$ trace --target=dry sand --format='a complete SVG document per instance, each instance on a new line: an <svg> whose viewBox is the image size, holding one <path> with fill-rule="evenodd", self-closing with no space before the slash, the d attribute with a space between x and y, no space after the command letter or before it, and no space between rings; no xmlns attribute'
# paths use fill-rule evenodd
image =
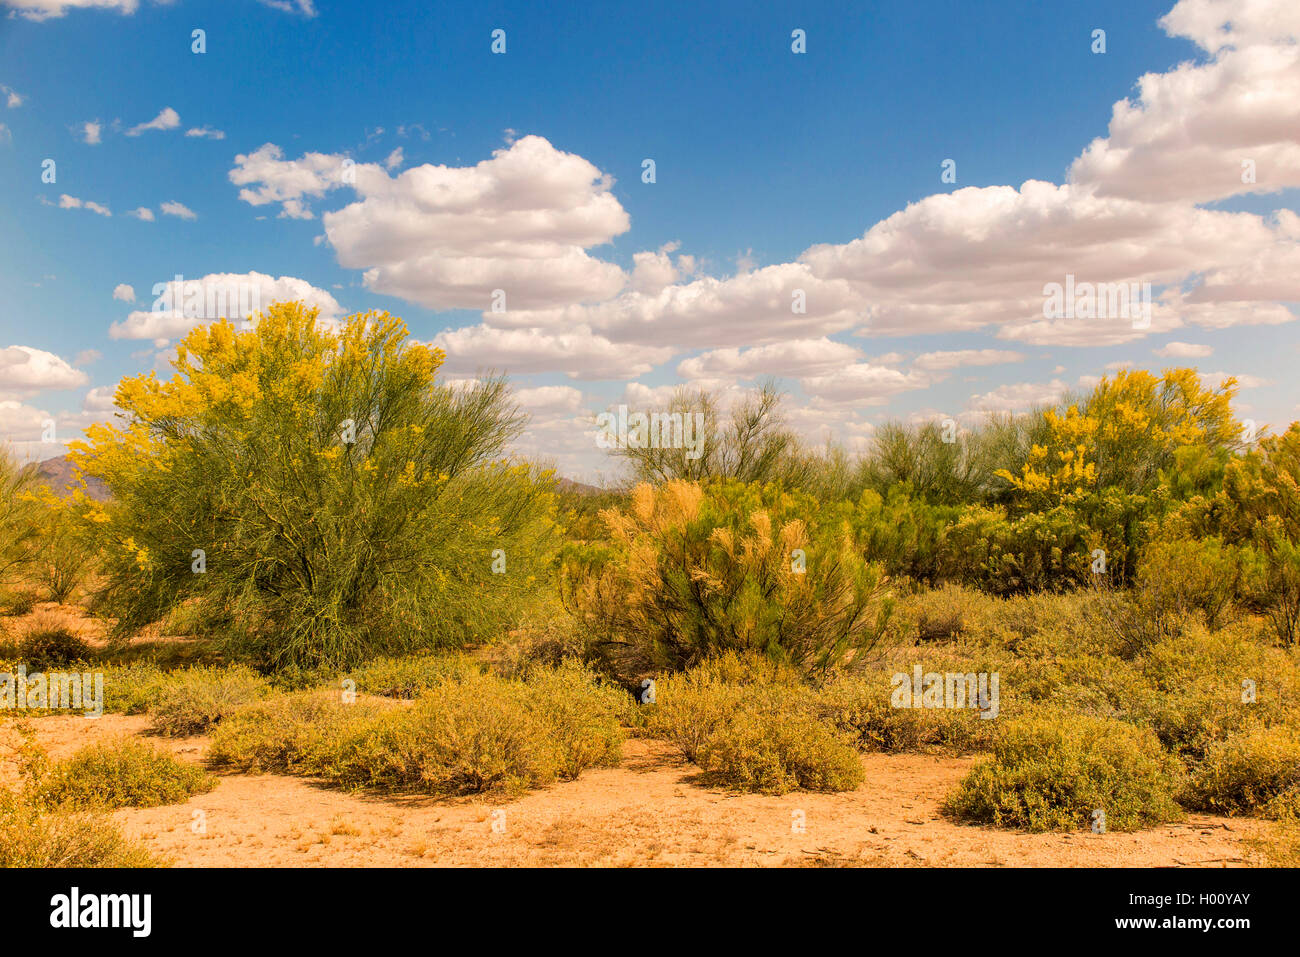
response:
<svg viewBox="0 0 1300 957"><path fill-rule="evenodd" d="M862 756L867 781L853 793L837 794L739 795L694 784L696 769L664 743L636 739L626 742L622 767L587 771L578 781L558 784L513 800L486 798L441 799L349 793L299 778L279 775L223 775L216 789L179 805L114 813L124 831L181 866L464 866L529 865L776 866L821 865L914 866L1242 866L1259 862L1246 841L1265 834L1261 822L1192 814L1186 822L1129 834L1032 834L952 824L938 816L939 803L977 759L887 754ZM145 717L106 715L99 719L55 715L30 721L52 757L65 757L86 742L125 734L148 735ZM184 760L202 761L207 738L152 739ZM14 764L0 761L0 781L13 782ZM0 744L13 743L12 719L5 719Z"/></svg>

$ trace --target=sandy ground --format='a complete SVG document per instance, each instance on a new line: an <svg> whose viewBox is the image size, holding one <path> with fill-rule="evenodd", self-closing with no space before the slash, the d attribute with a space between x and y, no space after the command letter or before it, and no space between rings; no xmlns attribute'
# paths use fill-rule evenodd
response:
<svg viewBox="0 0 1300 957"><path fill-rule="evenodd" d="M813 865L921 866L1244 866L1258 861L1245 842L1264 834L1260 822L1192 814L1187 822L1129 834L1031 834L952 824L939 816L938 805L976 759L909 755L864 755L866 783L847 794L738 795L694 784L696 769L659 741L632 740L626 743L622 767L587 771L578 781L560 784L508 801L381 796L343 792L296 777L224 775L216 789L177 806L115 812L124 831L181 866L450 866L519 865L786 866ZM91 740L147 733L147 718L108 715L94 720L73 716L43 717L30 722L52 757L64 757ZM202 761L208 741L198 738L153 740L185 760ZM15 767L0 759L0 781L13 782ZM7 725L0 733L1 743L11 745L13 732Z"/></svg>

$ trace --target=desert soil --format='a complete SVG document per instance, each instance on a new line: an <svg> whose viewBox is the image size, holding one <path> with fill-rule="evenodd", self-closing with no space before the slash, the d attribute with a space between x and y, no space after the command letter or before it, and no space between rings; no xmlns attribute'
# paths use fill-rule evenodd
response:
<svg viewBox="0 0 1300 957"><path fill-rule="evenodd" d="M488 798L443 799L350 793L299 778L279 775L222 775L215 790L178 805L114 812L123 830L175 864L185 866L450 866L549 865L754 866L845 865L890 866L1244 866L1260 862L1248 842L1261 837L1265 826L1253 820L1191 815L1186 822L1133 833L1032 834L952 824L939 816L939 803L977 759L887 754L862 756L867 781L854 792L841 794L740 795L695 784L696 769L661 741L628 740L621 768L589 770L578 781L558 784L512 800ZM39 742L56 759L89 742L123 735L148 736L148 718L108 714L98 719L57 715L31 720ZM203 761L207 738L152 739L186 761ZM0 727L0 784L12 785L17 769L4 759L14 738L11 720Z"/></svg>

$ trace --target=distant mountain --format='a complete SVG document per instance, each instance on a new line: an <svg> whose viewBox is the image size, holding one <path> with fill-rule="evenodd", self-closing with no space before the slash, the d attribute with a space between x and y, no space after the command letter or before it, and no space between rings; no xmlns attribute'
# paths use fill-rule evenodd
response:
<svg viewBox="0 0 1300 957"><path fill-rule="evenodd" d="M37 466L37 472L42 482L48 486L61 497L70 497L71 491L80 486L75 477L76 469L68 456L63 455L40 462ZM86 493L89 498L98 501L105 501L109 496L107 489L99 479L91 477L86 480Z"/></svg>
<svg viewBox="0 0 1300 957"><path fill-rule="evenodd" d="M605 491L604 489L588 484L576 481L568 478L561 477L556 480L556 486L560 491L573 493L581 495L592 495L599 494Z"/></svg>

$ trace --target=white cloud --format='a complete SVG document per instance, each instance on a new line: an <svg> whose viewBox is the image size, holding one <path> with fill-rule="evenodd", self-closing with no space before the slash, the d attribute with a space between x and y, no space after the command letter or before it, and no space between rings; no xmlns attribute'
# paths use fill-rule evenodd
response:
<svg viewBox="0 0 1300 957"><path fill-rule="evenodd" d="M206 138L216 140L223 140L226 134L221 130L204 126L192 128L186 131L185 136L188 138Z"/></svg>
<svg viewBox="0 0 1300 957"><path fill-rule="evenodd" d="M1001 413L1025 411L1035 407L1055 404L1067 389L1066 384L1057 379L1047 383L1032 383L1006 384L986 393L972 396L967 403L967 411L979 413Z"/></svg>
<svg viewBox="0 0 1300 957"><path fill-rule="evenodd" d="M1175 201L1204 202L1248 192L1271 192L1300 185L1300 45L1300 6L1292 0L1182 0L1160 21L1167 33L1192 39L1214 57L1205 64L1182 63L1167 73L1149 73L1140 78L1137 102L1126 99L1115 104L1107 137L1095 139L1071 167L1071 182L1094 187L1100 196L1118 196L1150 202ZM1246 175L1243 162L1250 161L1252 177Z"/></svg>
<svg viewBox="0 0 1300 957"><path fill-rule="evenodd" d="M83 142L89 145L98 145L101 141L102 125L97 121L87 121L82 124L81 131Z"/></svg>
<svg viewBox="0 0 1300 957"><path fill-rule="evenodd" d="M1168 358L1201 358L1210 356L1213 352L1213 348L1207 345L1194 344L1176 341L1172 341L1152 351L1155 355Z"/></svg>
<svg viewBox="0 0 1300 957"><path fill-rule="evenodd" d="M103 216L111 217L111 212L107 207L95 202L87 200L85 201L67 194L61 194L58 205L60 208L69 209L79 209L83 208Z"/></svg>
<svg viewBox="0 0 1300 957"><path fill-rule="evenodd" d="M0 85L0 92L5 98L7 108L11 109L20 107L25 102L25 97L6 85Z"/></svg>
<svg viewBox="0 0 1300 957"><path fill-rule="evenodd" d="M198 219L197 214L181 203L176 201L167 201L160 204L160 209L163 214L172 216L192 221Z"/></svg>
<svg viewBox="0 0 1300 957"><path fill-rule="evenodd" d="M8 6L18 15L28 19L38 21L65 16L68 10L94 8L115 10L123 14L133 14L138 6L138 0L0 0L0 5Z"/></svg>
<svg viewBox="0 0 1300 957"><path fill-rule="evenodd" d="M685 360L677 366L677 374L685 379L730 378L751 379L765 377L802 377L824 375L844 369L862 356L861 351L849 345L824 338L792 340L742 350L735 348L715 350Z"/></svg>
<svg viewBox="0 0 1300 957"><path fill-rule="evenodd" d="M126 131L127 136L138 136L146 131L155 130L167 130L174 129L180 126L180 118L176 111L170 107L165 107L153 120L139 124Z"/></svg>
<svg viewBox="0 0 1300 957"><path fill-rule="evenodd" d="M137 209L128 212L127 215L147 222L151 222L155 221L155 216L152 210L147 207L138 207Z"/></svg>
<svg viewBox="0 0 1300 957"><path fill-rule="evenodd" d="M314 4L314 0L257 0L263 5L286 13L297 13L307 18L314 18L317 14Z"/></svg>
<svg viewBox="0 0 1300 957"><path fill-rule="evenodd" d="M385 168L390 171L402 165L404 161L404 153L402 147L399 146L391 152L384 162Z"/></svg>
<svg viewBox="0 0 1300 957"><path fill-rule="evenodd" d="M939 351L922 354L915 359L913 364L915 368L930 371L944 371L963 367L995 365L1022 362L1027 357L1022 353L1012 351L991 349L965 349L967 350Z"/></svg>
<svg viewBox="0 0 1300 957"><path fill-rule="evenodd" d="M157 284L153 287L154 309L133 311L124 320L111 324L110 338L152 340L158 342L179 338L196 326L223 318L246 318L278 301L300 300L320 308L320 321L335 322L342 314L342 308L332 295L299 278L284 276L277 278L257 272L243 274L211 274L195 280L169 281Z"/></svg>
<svg viewBox="0 0 1300 957"><path fill-rule="evenodd" d="M114 300L118 300L128 302L135 302L135 293L133 287L128 284L123 283L115 286L112 296Z"/></svg>
<svg viewBox="0 0 1300 957"><path fill-rule="evenodd" d="M882 405L891 397L905 391L923 388L929 384L929 378L913 373L905 374L897 370L865 363L856 363L831 374L807 377L800 381L801 389L810 396L831 403L843 403L857 405Z"/></svg>
<svg viewBox="0 0 1300 957"><path fill-rule="evenodd" d="M77 369L58 356L48 352L28 347L16 345L0 349L0 396L8 398L23 398L45 390L73 388L84 384L89 380L85 373Z"/></svg>
<svg viewBox="0 0 1300 957"><path fill-rule="evenodd" d="M492 369L516 375L544 371L560 371L576 379L622 379L644 374L671 358L673 349L616 344L583 328L561 333L550 333L535 329L500 329L481 325L445 331L437 335L431 343L447 352L446 370L451 373L473 373L483 369Z"/></svg>

